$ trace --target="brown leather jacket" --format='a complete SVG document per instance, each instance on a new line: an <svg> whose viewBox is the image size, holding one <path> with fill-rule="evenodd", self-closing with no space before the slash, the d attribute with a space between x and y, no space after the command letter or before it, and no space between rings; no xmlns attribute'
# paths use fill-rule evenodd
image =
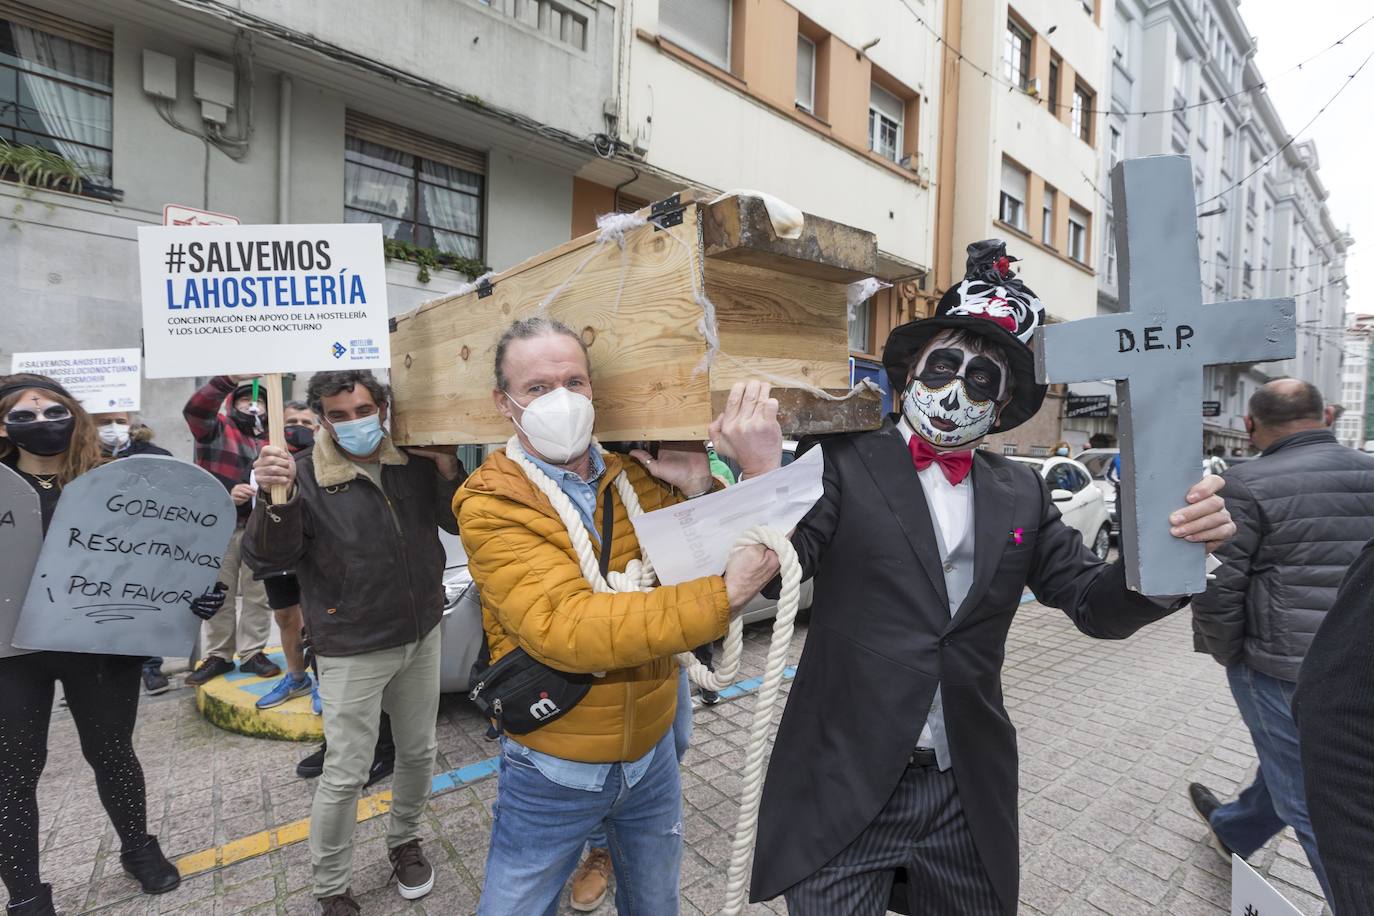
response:
<svg viewBox="0 0 1374 916"><path fill-rule="evenodd" d="M441 621L444 603L443 574L446 558L437 528L457 534L457 522L450 505L461 480L445 481L428 458L412 458L384 438L380 454L382 489L341 452L328 434L321 434L312 448L297 455L296 490L287 502L273 506L261 492L246 526L242 547L246 561L256 574L293 570L300 581L303 617L314 649L322 656L347 656L404 645L419 640Z"/></svg>

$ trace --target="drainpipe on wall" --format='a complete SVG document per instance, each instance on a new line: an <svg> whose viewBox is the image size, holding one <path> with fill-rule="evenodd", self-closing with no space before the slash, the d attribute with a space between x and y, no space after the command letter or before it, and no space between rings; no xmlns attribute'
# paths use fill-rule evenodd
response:
<svg viewBox="0 0 1374 916"><path fill-rule="evenodd" d="M278 158L278 180L277 223L282 224L290 222L290 160L291 146L290 139L292 116L292 81L289 75L282 73L279 79Z"/></svg>

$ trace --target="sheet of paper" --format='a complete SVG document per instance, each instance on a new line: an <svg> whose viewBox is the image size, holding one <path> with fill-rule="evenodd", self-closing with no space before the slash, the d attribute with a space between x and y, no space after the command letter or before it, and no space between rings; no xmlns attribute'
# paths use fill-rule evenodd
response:
<svg viewBox="0 0 1374 916"><path fill-rule="evenodd" d="M1301 916L1301 912L1285 898L1238 856L1233 854L1231 916Z"/></svg>
<svg viewBox="0 0 1374 916"><path fill-rule="evenodd" d="M817 446L788 466L679 505L649 513L632 520L642 550L650 558L662 584L671 585L723 572L729 553L744 532L755 525L767 525L785 533L791 530L822 496L823 451Z"/></svg>

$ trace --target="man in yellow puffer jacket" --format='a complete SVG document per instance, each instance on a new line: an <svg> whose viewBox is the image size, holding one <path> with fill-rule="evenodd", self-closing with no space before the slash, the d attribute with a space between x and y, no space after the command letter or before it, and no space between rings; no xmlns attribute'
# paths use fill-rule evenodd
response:
<svg viewBox="0 0 1374 916"><path fill-rule="evenodd" d="M555 912L558 896L589 835L605 823L615 866L617 910L622 914L676 914L681 846L681 794L672 730L678 695L678 666L673 656L722 636L730 619L777 573L777 558L761 547L735 551L723 574L650 590L595 594L585 576L571 535L551 500L529 475L545 474L575 509L587 538L597 550L603 501L614 500L610 571L621 572L640 555L638 543L614 481L623 471L646 513L704 493L713 488L706 452L662 451L656 460L639 451L631 463L591 447L593 417L591 381L585 346L574 332L553 320L538 318L515 323L497 345L495 402L498 410L512 421L527 464L496 451L468 479L453 501L472 576L482 595L485 630L493 664L516 647L560 672L599 674L585 698L560 718L528 734L503 738L496 813L479 916L522 916ZM780 449L775 403L762 385L738 387L711 437L745 469L771 467Z"/></svg>

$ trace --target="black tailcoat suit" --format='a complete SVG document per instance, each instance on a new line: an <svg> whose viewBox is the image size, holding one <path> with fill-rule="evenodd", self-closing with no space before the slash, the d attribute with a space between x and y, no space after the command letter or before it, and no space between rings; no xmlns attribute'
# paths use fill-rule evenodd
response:
<svg viewBox="0 0 1374 916"><path fill-rule="evenodd" d="M1079 630L1094 638L1119 639L1173 612L1126 588L1122 566L1101 562L1085 547L1080 533L1064 523L1036 469L981 450L973 462L975 556L973 586L952 618L931 514L903 435L889 419L882 429L824 442L824 494L791 537L806 576L815 578L815 592L808 635L773 751L765 785L751 891L753 901L772 898L821 867L853 841L881 810L902 777L940 683L944 715L955 783L981 859L1008 915L1016 912L1018 892L1017 751L1014 728L1004 707L1001 680L1006 636L1027 584L1042 603L1063 609Z"/></svg>

